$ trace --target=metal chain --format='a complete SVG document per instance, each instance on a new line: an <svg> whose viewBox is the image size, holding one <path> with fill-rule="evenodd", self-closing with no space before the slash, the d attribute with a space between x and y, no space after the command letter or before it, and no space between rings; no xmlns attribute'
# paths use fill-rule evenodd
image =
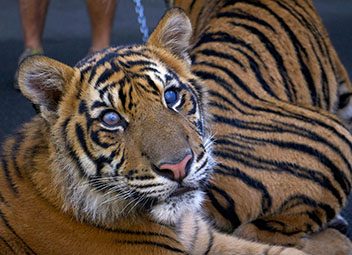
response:
<svg viewBox="0 0 352 255"><path fill-rule="evenodd" d="M140 32L141 32L143 37L142 38L143 42L146 42L149 36L149 33L146 21L146 18L144 14L144 10L143 6L141 2L141 0L133 0L133 1L135 5L135 11L138 17L138 21L140 28Z"/></svg>

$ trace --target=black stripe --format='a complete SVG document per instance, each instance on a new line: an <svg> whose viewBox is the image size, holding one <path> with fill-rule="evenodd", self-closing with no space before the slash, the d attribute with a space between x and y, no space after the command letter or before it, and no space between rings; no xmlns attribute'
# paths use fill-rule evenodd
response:
<svg viewBox="0 0 352 255"><path fill-rule="evenodd" d="M227 60L232 62L242 68L242 69L245 68L242 62L236 58L229 54L214 50L215 49L203 49L199 51L197 51L197 54L201 54L210 57L215 57L220 59L219 61Z"/></svg>
<svg viewBox="0 0 352 255"><path fill-rule="evenodd" d="M231 196L226 192L218 187L213 185L210 185L207 190L206 192L209 199L213 207L217 209L217 210L226 220L230 221L231 225L231 231L234 231L241 223L241 222L236 213L236 209L235 202ZM216 199L216 196L212 193L216 193L218 194L223 198L219 200L223 200L226 201L226 205L222 206L220 202Z"/></svg>
<svg viewBox="0 0 352 255"><path fill-rule="evenodd" d="M143 60L130 60L125 63L131 67L136 66L155 66L153 67L157 66L156 63L152 62L153 61Z"/></svg>
<svg viewBox="0 0 352 255"><path fill-rule="evenodd" d="M205 154L204 150L202 150L198 156L197 155L196 162L198 162L203 158Z"/></svg>
<svg viewBox="0 0 352 255"><path fill-rule="evenodd" d="M255 52L257 54L255 50L250 45L243 41L225 32L219 32L211 33L207 32L209 33L204 33L200 39L195 45L192 49L195 49L203 44L211 42L228 43L242 46L251 52ZM269 45L264 45L273 57L276 63L276 68L280 73L283 79L285 90L290 102L295 102L296 98L294 87L289 85L293 83L292 82L289 77L282 57L277 51L273 44L268 40Z"/></svg>
<svg viewBox="0 0 352 255"><path fill-rule="evenodd" d="M13 163L13 166L15 170L16 176L20 178L23 178L22 174L20 170L17 162L17 158L19 150L20 147L24 139L23 135L22 133L18 133L17 135L16 133L14 145L11 150L11 159Z"/></svg>
<svg viewBox="0 0 352 255"><path fill-rule="evenodd" d="M247 1L239 0L232 0L237 2L235 3L241 2L246 4L255 6L255 7L263 9L267 11L278 20L283 29L287 34L292 42L293 47L295 48L296 56L301 68L301 71L305 79L307 85L309 89L312 102L313 106L321 106L320 98L318 94L314 85L313 79L309 69L303 59L302 52L307 59L308 55L305 48L300 42L290 27L286 24L285 20L267 6L264 4L254 0L245 0ZM242 24L240 24L244 27L248 27L246 28L250 31L257 31L259 36L263 42L268 42L268 40L265 40L266 36L258 30L252 27Z"/></svg>
<svg viewBox="0 0 352 255"><path fill-rule="evenodd" d="M153 176L145 175L143 176L126 176L127 179L132 180L143 180L141 181L146 180L152 180L156 178Z"/></svg>
<svg viewBox="0 0 352 255"><path fill-rule="evenodd" d="M73 161L76 165L79 171L80 176L83 177L87 177L87 175L85 171L81 165L80 162L79 158L74 151L69 140L67 132L67 128L69 123L71 119L69 118L63 123L61 132L63 137L65 141L64 145L65 143L66 150Z"/></svg>
<svg viewBox="0 0 352 255"><path fill-rule="evenodd" d="M251 152L245 153L240 149L239 150L227 148L220 151L216 150L213 151L214 155L228 160L231 159L232 161L239 162L253 169L260 171L269 171L275 173L275 174L284 173L297 177L305 179L315 183L328 190L335 196L341 207L343 203L343 199L341 195L337 189L333 185L328 177L316 170L303 167L294 163L275 160L265 160L264 158L254 157ZM262 145L265 146L265 144Z"/></svg>
<svg viewBox="0 0 352 255"><path fill-rule="evenodd" d="M289 197L282 203L277 211L277 213L284 212L286 207L292 203L296 206L300 204L302 204L315 208L319 208L323 210L326 214L327 218L327 222L328 221L332 219L336 216L336 211L328 204L320 202L318 202L314 199L307 197L309 196L303 195L296 195Z"/></svg>
<svg viewBox="0 0 352 255"><path fill-rule="evenodd" d="M17 252L13 249L9 243L2 237L0 235L0 241L2 241L11 252L13 252L14 255L16 255ZM0 246L1 248L1 244Z"/></svg>
<svg viewBox="0 0 352 255"><path fill-rule="evenodd" d="M79 105L79 111L78 109L79 114L83 114L88 112L87 104L86 104L85 100L82 100Z"/></svg>
<svg viewBox="0 0 352 255"><path fill-rule="evenodd" d="M227 145L233 146L235 148L249 151L253 149L254 148L247 143L246 143L242 140L243 143L245 143L245 145L238 142L231 141L231 139L237 139L234 137L226 136L228 137L218 137L216 140L216 146L214 147L218 147L220 145L226 146Z"/></svg>
<svg viewBox="0 0 352 255"><path fill-rule="evenodd" d="M282 56L276 49L276 47L266 35L255 27L248 25L234 22L230 22L231 25L244 28L245 29L251 33L257 36L264 46L276 61L277 62L283 65L284 65L283 57ZM255 62L253 58L251 58L247 53L246 56L250 60L250 64L251 68L255 73L258 81L263 85L263 87L268 93L276 98L278 98L267 83L265 81L260 74L259 69L259 67ZM288 91L295 89L293 87L289 88L288 85L288 77L286 69L286 67L282 66L278 68L280 69L279 70L283 78L285 85L286 95L287 93L288 98L291 98L289 93L292 93ZM282 68L284 72L280 71Z"/></svg>
<svg viewBox="0 0 352 255"><path fill-rule="evenodd" d="M96 66L100 66L105 64L103 63L109 62L110 64L112 60L117 58L120 55L117 52L117 48L116 51L105 53L105 55L102 54L103 57L98 60L95 65Z"/></svg>
<svg viewBox="0 0 352 255"><path fill-rule="evenodd" d="M80 146L83 150L87 157L95 164L96 164L95 159L89 150L87 145L85 135L82 126L80 124L76 123L75 128L76 137L78 138L78 143L79 141Z"/></svg>
<svg viewBox="0 0 352 255"><path fill-rule="evenodd" d="M217 102L219 101L209 100L208 102L208 106L211 106L213 108L217 108L223 111L231 111L231 109L226 106L222 103Z"/></svg>
<svg viewBox="0 0 352 255"><path fill-rule="evenodd" d="M351 185L348 180L345 174L341 171L339 169L332 161L319 151L307 145L287 142L287 143L279 141L272 141L268 140L267 142L271 142L277 146L283 147L300 151L305 153L313 157L317 158L317 160L323 164L328 168L335 179L340 185L346 195L348 194L351 187ZM276 132L274 133L283 132L288 132L292 133L292 131L286 130L285 131L281 128L270 125L266 125L262 123L250 122L246 122L241 120L235 119L231 119L223 117L218 115L214 115L215 121L237 127L237 128L246 129L264 132Z"/></svg>
<svg viewBox="0 0 352 255"><path fill-rule="evenodd" d="M132 187L141 189L145 189L155 187L163 186L165 184L159 183L147 184L137 185L137 184L135 185L131 183L129 183L129 187Z"/></svg>
<svg viewBox="0 0 352 255"><path fill-rule="evenodd" d="M342 134L336 129L332 126L328 125L326 119L325 121L321 121L315 118L316 116L312 114L311 113L315 113L325 117L326 118L330 121L334 122L339 127L343 127L343 123L339 122L337 118L333 118L333 116L328 113L319 110L315 111L314 109L305 109L305 111L310 111L309 117L305 116L305 115L293 113L282 107L277 105L277 108L289 114L286 114L282 113L281 115L289 118L293 118L302 121L325 128L330 131L334 134L334 137L337 137L341 139L350 150L352 150L352 142L345 136L347 135ZM274 113L276 111L272 110L270 110ZM265 112L265 108L262 108L263 110Z"/></svg>
<svg viewBox="0 0 352 255"><path fill-rule="evenodd" d="M282 8L288 12L304 27L305 27L307 32L309 31L315 42L317 44L320 51L323 55L324 59L328 59L330 63L330 67L332 67L331 58L329 53L326 49L326 47L323 47L322 43L324 39L321 34L316 27L316 21L310 22L301 14L305 13L310 16L306 11L307 10L298 4L300 3L294 3L302 9L298 11L296 6L292 8L287 6L288 3L277 1L276 3ZM330 110L330 93L328 87L328 83L325 71L321 59L318 55L315 48L313 43L309 38L311 47L318 61L321 75L322 84L324 100L323 103L326 103L326 109ZM334 69L332 73L335 73ZM336 79L336 73L335 76Z"/></svg>
<svg viewBox="0 0 352 255"><path fill-rule="evenodd" d="M226 176L230 176L238 179L250 187L258 191L262 194L262 199L261 204L262 212L264 213L268 212L272 205L272 200L271 196L266 188L263 183L242 171L238 168L234 167L232 167L219 163L218 163L215 168L214 172L216 173L214 174L220 174Z"/></svg>
<svg viewBox="0 0 352 255"><path fill-rule="evenodd" d="M115 242L122 244L135 245L139 245L154 246L170 251L178 253L186 254L185 251L179 249L171 246L167 244L151 241L142 241L138 240L133 241L127 240L121 241L119 240Z"/></svg>
<svg viewBox="0 0 352 255"><path fill-rule="evenodd" d="M277 99L279 99L279 98L276 94L271 88L264 78L260 70L260 67L252 57L246 53L242 51L242 54L248 59L251 69L254 73L258 82L262 85L263 88L268 94Z"/></svg>
<svg viewBox="0 0 352 255"><path fill-rule="evenodd" d="M201 65L209 67L220 70L227 74L242 90L252 97L259 100L262 100L259 96L252 91L243 80L242 80L235 74L227 68L213 63L211 62L207 62L204 61L200 62L194 64L196 65ZM200 78L201 77L205 75L207 76L212 76L217 78L214 78L215 81L220 78L220 77L212 73L208 72L207 75L206 74L205 72L200 71L196 71L196 73L197 75L201 74ZM216 70L212 70L216 73L218 73Z"/></svg>
<svg viewBox="0 0 352 255"><path fill-rule="evenodd" d="M156 76L157 76L156 74L160 74L160 71L158 69L150 67L144 67L141 69L137 71L141 72L145 72L150 71L154 73L155 73ZM162 81L161 79L158 80Z"/></svg>
<svg viewBox="0 0 352 255"><path fill-rule="evenodd" d="M257 115L255 113L251 113L243 110L233 103L234 102L230 100L226 97L218 92L211 89L208 90L208 95L211 97L215 97L214 101L219 102L221 102L224 106L224 103L228 104L233 107L233 109L245 115L249 116L253 116ZM232 91L233 95L232 93L231 96L236 97L237 101L242 105L247 108L252 108L252 105L250 105L246 102L240 98ZM227 88L226 89L227 91Z"/></svg>
<svg viewBox="0 0 352 255"><path fill-rule="evenodd" d="M304 231L303 229L291 230L285 230L286 228L285 229L286 224L283 222L275 220L255 219L257 220L252 221L251 223L256 226L259 230L262 230L274 233L279 233L283 234L287 236L292 236L303 233ZM280 225L282 228L283 229L279 229L274 225Z"/></svg>
<svg viewBox="0 0 352 255"><path fill-rule="evenodd" d="M195 4L196 0L192 0L192 1L189 7L189 12L192 12L193 8ZM205 0L203 0L203 1L204 1Z"/></svg>
<svg viewBox="0 0 352 255"><path fill-rule="evenodd" d="M158 232L145 231L135 230L124 229L114 228L107 228L109 227L103 229L106 231L110 231L109 232L122 234L127 235L132 235L143 236L158 237L162 237L170 240L174 242L179 243L179 241L172 237L166 234L161 233L160 231ZM155 221L150 221L151 223L156 224L162 226L166 228L170 228L169 224L164 226L163 224L154 222Z"/></svg>
<svg viewBox="0 0 352 255"><path fill-rule="evenodd" d="M308 211L307 214L309 218L313 221L314 221L315 224L321 227L323 224L322 220L320 218L317 214L317 212L314 212Z"/></svg>
<svg viewBox="0 0 352 255"><path fill-rule="evenodd" d="M4 224L14 236L19 239L26 248L27 250L31 252L31 253L28 254L34 254L34 255L36 254L24 240L19 236L11 226L7 220L3 212L1 210L0 213L0 217L2 220Z"/></svg>
<svg viewBox="0 0 352 255"><path fill-rule="evenodd" d="M9 205L7 201L5 199L1 192L0 193L0 203L4 203L5 205Z"/></svg>
<svg viewBox="0 0 352 255"><path fill-rule="evenodd" d="M18 190L16 185L12 179L12 178L9 172L8 166L8 162L4 159L2 159L2 163L3 169L2 169L6 179L6 181L8 185L8 186L13 193L18 194Z"/></svg>
<svg viewBox="0 0 352 255"><path fill-rule="evenodd" d="M100 73L100 75L95 83L95 86L99 85L106 82L115 72L115 70L111 69L106 69L106 71L105 69L101 75Z"/></svg>
<svg viewBox="0 0 352 255"><path fill-rule="evenodd" d="M94 131L92 130L90 133L90 137L94 143L103 148L106 149L116 144L117 143L116 141L113 143L108 143L100 141L99 137L99 133L102 132L106 132L108 133L115 132L117 131L101 130Z"/></svg>
<svg viewBox="0 0 352 255"><path fill-rule="evenodd" d="M106 103L102 101L94 101L94 102L91 107L91 110L93 110L97 108L106 107L104 108L108 107Z"/></svg>
<svg viewBox="0 0 352 255"><path fill-rule="evenodd" d="M204 255L208 255L209 254L212 247L213 247L214 241L213 229L209 226L207 224L208 230L208 232L209 238L207 250L205 251Z"/></svg>
<svg viewBox="0 0 352 255"><path fill-rule="evenodd" d="M191 246L190 246L189 250L193 251L197 241L199 232L199 219L197 218L195 218L195 221L192 229L196 229L195 230L191 238L190 242ZM186 231L188 231L187 229Z"/></svg>
<svg viewBox="0 0 352 255"><path fill-rule="evenodd" d="M318 44L320 48L321 51L327 60L328 60L329 64L333 70L333 74L334 74L336 79L338 80L338 72L335 65L336 65L335 61L333 61L330 52L332 48L331 45L327 45L328 42L325 39L322 33L320 33L320 32L316 26L317 21L313 19L313 20L310 25L312 29L310 30L314 31L315 38L318 38L319 44ZM300 7L302 9L298 12L304 12L306 9L306 7L302 6L300 2L296 0L295 5ZM306 1L305 3L310 6L311 10L316 13L316 11L314 7L309 5L311 4L310 3Z"/></svg>
<svg viewBox="0 0 352 255"><path fill-rule="evenodd" d="M274 144L281 147L286 148L297 150L309 155L315 158L329 169L330 173L332 174L334 178L339 184L343 190L346 195L346 197L349 193L351 188L351 184L345 174L326 156L319 151L314 148L304 144L295 143L291 142L286 142L276 141L272 143Z"/></svg>
<svg viewBox="0 0 352 255"><path fill-rule="evenodd" d="M192 102L192 107L187 113L187 115L194 115L196 113L197 109L197 103L195 98L192 94L190 97L191 104ZM181 104L182 106L182 101Z"/></svg>
<svg viewBox="0 0 352 255"><path fill-rule="evenodd" d="M151 79L149 75L144 75L140 78L146 79L147 80L147 84L152 87L153 90L151 92L154 94L159 96L160 92L159 94L159 90L157 86L153 80Z"/></svg>
<svg viewBox="0 0 352 255"><path fill-rule="evenodd" d="M230 119L214 114L214 120L243 129L249 129L257 131L272 132L287 132L295 134L306 137L313 140L317 140L325 145L327 145L341 157L348 167L349 170L352 174L352 169L350 164L343 153L335 146L326 139L322 137L310 130L304 129L297 127L293 124L288 125L292 129L296 129L296 131L288 129L284 129L281 127L260 123L254 122L248 122L236 119ZM256 109L265 112L272 112L280 115L284 117L293 118L308 123L322 126L332 132L336 136L340 138L344 141L347 146L352 150L352 145L350 141L343 135L337 132L333 127L329 126L324 122L310 118L308 118L303 115L299 115L291 113L289 114L285 114L272 110L257 107ZM297 132L297 130L302 130L305 132ZM286 110L279 107L279 109L286 111ZM277 122L283 125L283 122ZM340 125L340 123L336 123Z"/></svg>
<svg viewBox="0 0 352 255"><path fill-rule="evenodd" d="M120 87L118 91L118 97L120 101L122 106L124 109L125 111L126 109L126 96L123 90L123 87Z"/></svg>
<svg viewBox="0 0 352 255"><path fill-rule="evenodd" d="M273 26L272 26L264 20L259 18L240 10L236 10L236 12L222 12L218 13L216 17L219 18L227 18L242 19L248 21L250 21L257 24L257 25L261 25L275 33L277 33L274 28Z"/></svg>

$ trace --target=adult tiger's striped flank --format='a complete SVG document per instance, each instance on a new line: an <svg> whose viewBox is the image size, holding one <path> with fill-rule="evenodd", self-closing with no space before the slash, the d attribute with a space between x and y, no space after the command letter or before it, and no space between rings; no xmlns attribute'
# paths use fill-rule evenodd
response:
<svg viewBox="0 0 352 255"><path fill-rule="evenodd" d="M214 176L207 192L206 204L211 218L218 228L248 239L295 246L302 236L319 231L327 225L343 207L351 190L351 136L344 126L350 129L350 108L351 84L311 0L257 0L189 1L177 0L170 1L172 5L183 9L190 18L194 32L191 42L192 71L202 79L209 96L210 129L214 136L213 154L217 164L214 169Z"/></svg>

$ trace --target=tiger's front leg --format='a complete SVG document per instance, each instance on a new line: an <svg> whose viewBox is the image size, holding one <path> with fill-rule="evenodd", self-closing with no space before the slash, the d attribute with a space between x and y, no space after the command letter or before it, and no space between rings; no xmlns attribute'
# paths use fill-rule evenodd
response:
<svg viewBox="0 0 352 255"><path fill-rule="evenodd" d="M328 226L328 227L319 231L314 229L314 233L307 234L304 232L312 232L308 229L312 226L307 225L308 219L304 219L301 215L279 216L263 219L259 219L252 222L244 224L237 228L234 234L239 237L249 240L255 240L267 243L278 243L285 246L293 246L310 254L329 255L352 255L352 243L348 238L337 229ZM308 231L302 231L302 229L306 229Z"/></svg>
<svg viewBox="0 0 352 255"><path fill-rule="evenodd" d="M177 233L180 241L188 253L194 255L202 254L215 255L234 255L260 255L264 254L269 255L305 255L309 254L297 249L288 247L271 245L241 239L232 235L221 233L216 230L197 212L188 212L181 217L177 224Z"/></svg>
<svg viewBox="0 0 352 255"><path fill-rule="evenodd" d="M301 240L299 245L300 249L310 254L329 255L352 255L352 242L344 235L337 230L332 228L328 228L320 232L313 234Z"/></svg>
<svg viewBox="0 0 352 255"><path fill-rule="evenodd" d="M312 221L312 215L316 215L314 219L318 219L318 215L322 218L322 212L319 212L319 210L316 210L310 214L304 214L300 213L294 214L280 214L268 217L259 218L251 222L240 225L234 232L235 235L249 240L255 240L260 241L266 243L273 243L288 246L294 246L299 243L301 238L305 236L307 233L318 232L320 229L319 225Z"/></svg>

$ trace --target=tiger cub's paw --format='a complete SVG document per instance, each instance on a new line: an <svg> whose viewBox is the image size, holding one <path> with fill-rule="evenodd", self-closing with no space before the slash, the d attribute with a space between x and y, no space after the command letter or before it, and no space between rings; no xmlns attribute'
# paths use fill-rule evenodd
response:
<svg viewBox="0 0 352 255"><path fill-rule="evenodd" d="M183 245L186 249L189 252L193 255L197 254L201 254L206 253L207 249L206 246L203 252L201 247L210 242L211 237L211 233L208 225L202 217L200 213L193 211L186 212L182 216L176 224L176 231L178 235L179 240Z"/></svg>
<svg viewBox="0 0 352 255"><path fill-rule="evenodd" d="M328 228L318 233L313 234L301 240L301 244L302 250L308 253L315 255L352 255L352 243L347 237L337 230L332 228Z"/></svg>
<svg viewBox="0 0 352 255"><path fill-rule="evenodd" d="M318 255L316 254L309 254L297 249L293 248L285 248L277 246L272 248L267 252L262 254L279 255Z"/></svg>

